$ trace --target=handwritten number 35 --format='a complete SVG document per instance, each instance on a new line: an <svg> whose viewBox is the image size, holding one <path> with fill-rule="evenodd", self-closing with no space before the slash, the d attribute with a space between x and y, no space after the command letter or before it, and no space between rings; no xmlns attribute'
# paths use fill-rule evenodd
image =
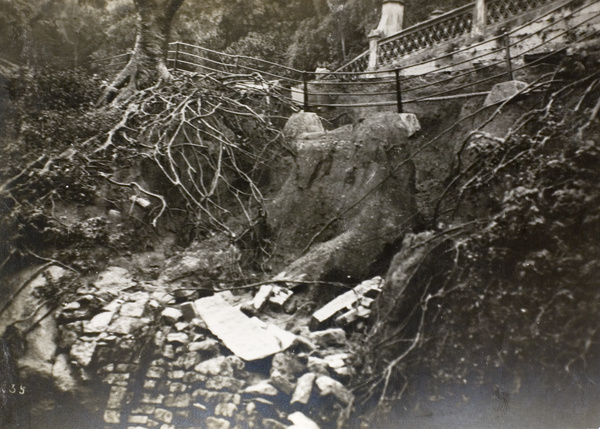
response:
<svg viewBox="0 0 600 429"><path fill-rule="evenodd" d="M11 384L10 388L9 388L7 393L7 391L4 386L1 388L1 392L4 394L9 393L10 394L15 394L18 392L18 394L23 395L25 394L25 387L22 385L20 385L18 390L15 384Z"/></svg>

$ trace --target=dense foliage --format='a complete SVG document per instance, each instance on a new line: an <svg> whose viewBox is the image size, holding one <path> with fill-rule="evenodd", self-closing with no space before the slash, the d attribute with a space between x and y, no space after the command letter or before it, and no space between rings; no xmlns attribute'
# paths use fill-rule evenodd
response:
<svg viewBox="0 0 600 429"><path fill-rule="evenodd" d="M395 394L413 390L415 380L424 385L433 401L445 396L445 386L488 386L502 401L517 391L523 380L532 380L555 389L566 385L575 392L593 383L587 374L597 371L600 360L597 325L600 297L600 197L598 190L600 175L600 146L598 116L600 106L599 75L581 73L581 69L596 70L597 64L595 59L581 60L579 71L568 66L561 76L563 85L551 84L544 97L529 96L526 112L499 138L483 132L471 133L463 153L463 169L447 181L456 187L446 194L442 205L450 216L441 218L437 229L405 238L403 254L396 262L397 278L387 279L393 286L387 302L380 305L379 320L366 343L362 381L368 381L362 393L382 405L393 406ZM376 347L380 352L375 356L366 352Z"/></svg>
<svg viewBox="0 0 600 429"><path fill-rule="evenodd" d="M382 0L294 0L290 1L272 0L201 1L186 1L176 16L171 39L204 46L212 49L262 58L312 71L317 65L334 67L365 50L367 46L367 35L378 23ZM60 67L89 66L92 60L124 53L132 48L135 35L136 14L132 0L62 0L58 1L38 0L0 0L0 39L7 42L0 47L0 58L18 65L40 65ZM449 10L468 1L461 0L446 1L432 0L422 1L410 0L406 2L405 26L422 21L435 9Z"/></svg>

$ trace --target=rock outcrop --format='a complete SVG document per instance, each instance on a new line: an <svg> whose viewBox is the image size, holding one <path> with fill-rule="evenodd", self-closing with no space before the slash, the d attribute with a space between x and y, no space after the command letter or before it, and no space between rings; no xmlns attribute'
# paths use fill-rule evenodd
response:
<svg viewBox="0 0 600 429"><path fill-rule="evenodd" d="M278 195L269 205L269 220L271 229L275 231L278 253L284 256L282 266L289 277L312 279L361 280L367 277L372 268L388 247L399 240L414 224L417 212L414 196L414 169L407 146L410 138L418 129L418 122L413 115L386 113L368 117L352 127L343 127L330 132L300 134L291 143L297 154L287 181Z"/></svg>

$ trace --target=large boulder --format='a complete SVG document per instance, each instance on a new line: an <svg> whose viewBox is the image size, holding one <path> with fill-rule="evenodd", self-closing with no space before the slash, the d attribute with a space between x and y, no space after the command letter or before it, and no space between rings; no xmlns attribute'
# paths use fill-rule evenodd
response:
<svg viewBox="0 0 600 429"><path fill-rule="evenodd" d="M276 235L277 249L282 257L281 266L290 278L302 278L315 280L339 278L343 272L343 279L350 281L364 279L389 246L403 236L405 231L410 230L415 220L417 211L414 196L414 167L409 157L408 143L417 126L416 119L393 113L379 113L368 117L352 127L347 126L331 132L303 134L291 142L297 154L288 179L276 198L269 205L269 225Z"/></svg>

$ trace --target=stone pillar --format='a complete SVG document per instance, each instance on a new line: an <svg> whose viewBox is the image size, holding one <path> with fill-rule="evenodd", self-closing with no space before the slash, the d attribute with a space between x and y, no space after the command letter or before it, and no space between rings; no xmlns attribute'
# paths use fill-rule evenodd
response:
<svg viewBox="0 0 600 429"><path fill-rule="evenodd" d="M481 39L485 36L487 12L486 5L486 0L476 0L473 18L473 22L472 31L471 35L473 39Z"/></svg>
<svg viewBox="0 0 600 429"><path fill-rule="evenodd" d="M380 30L372 30L368 36L369 44L369 57L367 71L374 71L377 69L378 55L378 45L380 40L383 36Z"/></svg>
<svg viewBox="0 0 600 429"><path fill-rule="evenodd" d="M405 4L403 0L383 0L381 18L377 30L381 32L384 37L390 36L399 32L403 29L403 24Z"/></svg>

